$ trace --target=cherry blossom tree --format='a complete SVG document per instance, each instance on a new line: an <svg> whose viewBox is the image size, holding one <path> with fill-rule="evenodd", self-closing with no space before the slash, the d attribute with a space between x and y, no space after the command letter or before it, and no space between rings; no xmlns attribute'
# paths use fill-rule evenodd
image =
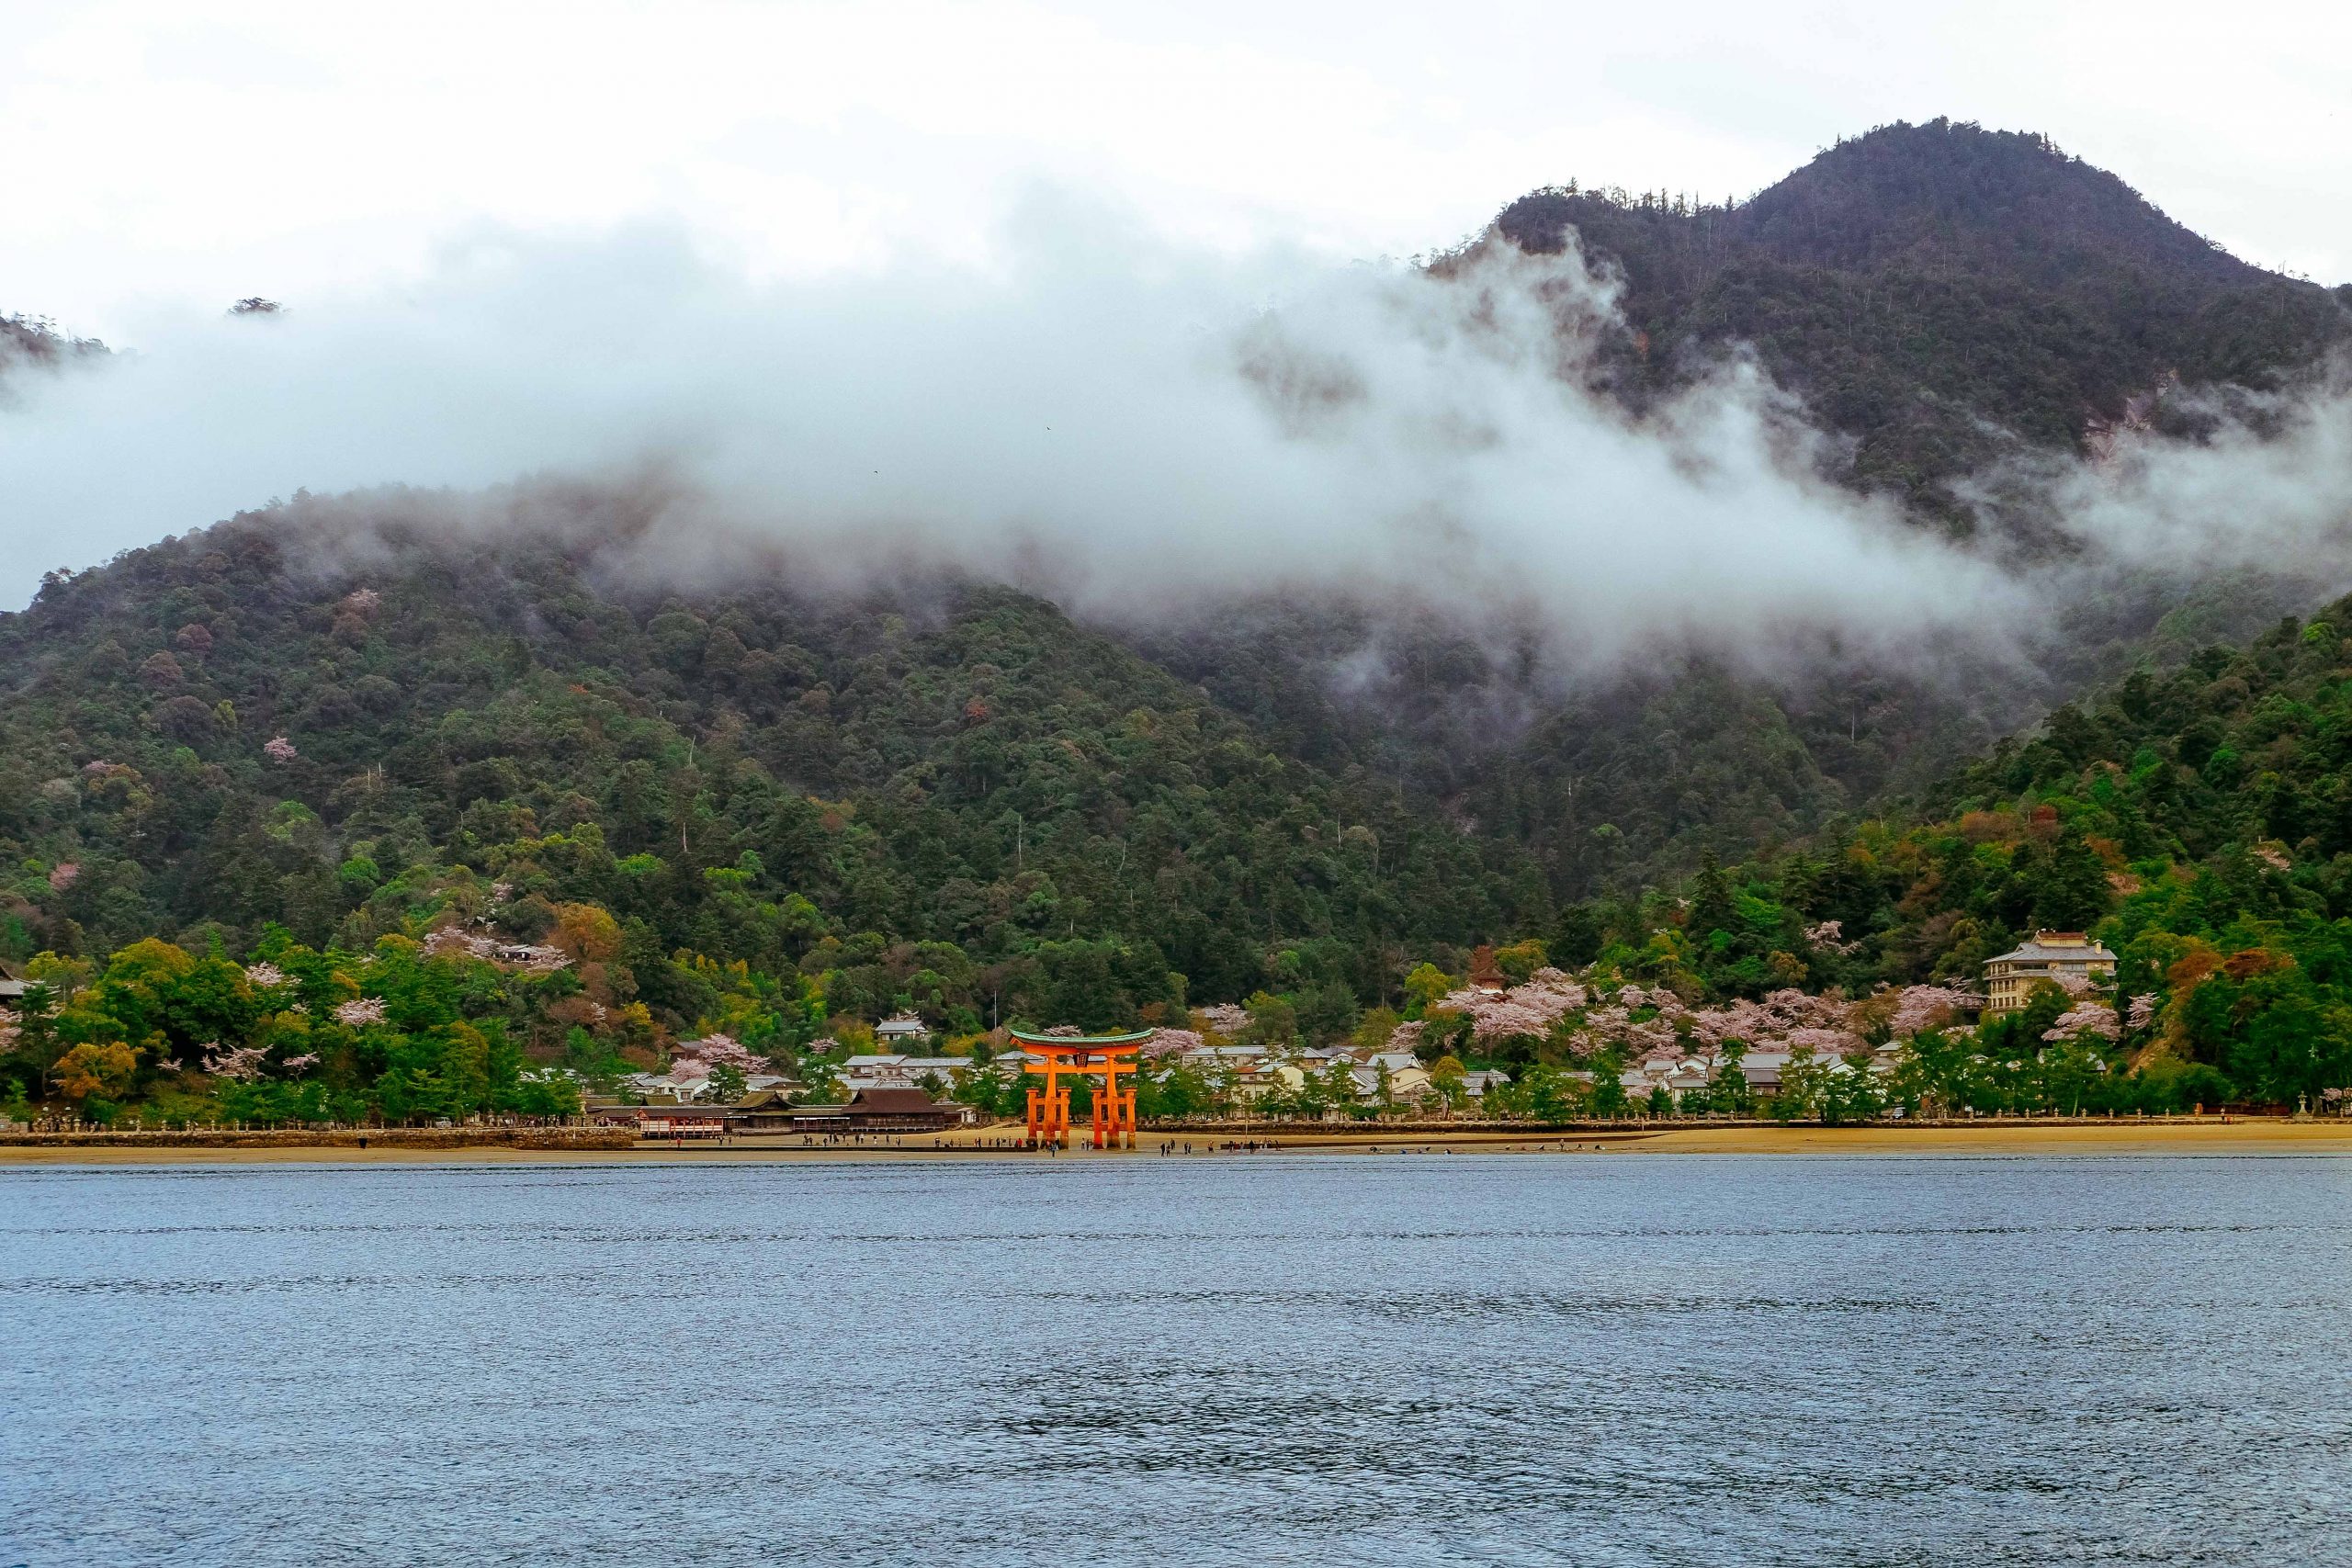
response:
<svg viewBox="0 0 2352 1568"><path fill-rule="evenodd" d="M287 984L287 976L276 965L264 962L244 966L244 974L250 985L268 990Z"/></svg>
<svg viewBox="0 0 2352 1568"><path fill-rule="evenodd" d="M1806 942L1820 950L1849 956L1862 947L1860 941L1847 941L1842 936L1842 921L1830 919L1804 928L1803 934Z"/></svg>
<svg viewBox="0 0 2352 1568"><path fill-rule="evenodd" d="M1900 1039L1911 1038L1925 1029L1950 1022L1962 1012L1978 1006L1979 998L1962 987L1933 985L1919 985L1904 987L1889 1027L1894 1037Z"/></svg>
<svg viewBox="0 0 2352 1568"><path fill-rule="evenodd" d="M2156 1012L2157 996L2154 993L2145 993L2131 998L2125 1021L2127 1027L2135 1032L2146 1029L2154 1021Z"/></svg>
<svg viewBox="0 0 2352 1568"><path fill-rule="evenodd" d="M701 1076L707 1076L710 1069L724 1066L744 1073L765 1071L769 1064L726 1033L714 1033L696 1040L680 1043L676 1047L677 1059L673 1068L693 1062L702 1069Z"/></svg>
<svg viewBox="0 0 2352 1568"><path fill-rule="evenodd" d="M1217 1003L1193 1010L1204 1031L1230 1038L1238 1035L1250 1026L1250 1020L1246 1010L1235 1003Z"/></svg>
<svg viewBox="0 0 2352 1568"><path fill-rule="evenodd" d="M260 1079L266 1066L266 1052L263 1047L248 1045L223 1050L217 1043L208 1043L198 1048L203 1054L204 1071L213 1076L237 1082L249 1082Z"/></svg>
<svg viewBox="0 0 2352 1568"><path fill-rule="evenodd" d="M1843 1057L1865 1051L1868 1047L1858 1034L1841 1028L1802 1027L1791 1032L1785 1038L1784 1043L1792 1052L1811 1051L1818 1057Z"/></svg>
<svg viewBox="0 0 2352 1568"><path fill-rule="evenodd" d="M1778 1036L1789 1024L1760 1004L1747 998L1736 998L1722 1007L1696 1010L1690 1017L1690 1030L1695 1042L1713 1048L1735 1040L1753 1044L1760 1040Z"/></svg>
<svg viewBox="0 0 2352 1568"><path fill-rule="evenodd" d="M2101 1003L2086 1002L2076 1006L2059 1017L2041 1037L2046 1042L2065 1041L2087 1032L2112 1043L2120 1036L2121 1026L2113 1010Z"/></svg>
<svg viewBox="0 0 2352 1568"><path fill-rule="evenodd" d="M1757 1001L1738 998L1722 1006L1690 1011L1685 1021L1695 1043L1712 1049L1736 1040L1755 1046L1783 1044L1802 1031L1823 1031L1855 1043L1849 1049L1860 1049L1859 1036L1851 1027L1852 1006L1839 996L1809 994L1793 988L1781 988Z"/></svg>
<svg viewBox="0 0 2352 1568"><path fill-rule="evenodd" d="M275 765L287 765L297 760L300 754L297 749L286 736L280 735L268 739L261 749L264 758Z"/></svg>
<svg viewBox="0 0 2352 1568"><path fill-rule="evenodd" d="M1437 1002L1437 1008L1472 1017L1474 1038L1484 1041L1517 1036L1544 1036L1559 1020L1586 1004L1588 990L1557 968L1536 969L1528 981L1499 995L1468 987L1447 993Z"/></svg>
<svg viewBox="0 0 2352 1568"><path fill-rule="evenodd" d="M334 1008L334 1016L340 1023L355 1028L383 1022L386 1015L386 1003L380 998L361 998L343 1002Z"/></svg>
<svg viewBox="0 0 2352 1568"><path fill-rule="evenodd" d="M491 937L456 926L443 926L428 933L421 943L421 951L427 956L462 955L481 960L492 959L498 946Z"/></svg>

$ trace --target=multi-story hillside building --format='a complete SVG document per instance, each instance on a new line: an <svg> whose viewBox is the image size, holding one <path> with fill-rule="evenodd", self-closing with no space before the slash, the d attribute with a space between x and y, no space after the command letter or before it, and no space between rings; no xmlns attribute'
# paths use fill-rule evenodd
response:
<svg viewBox="0 0 2352 1568"><path fill-rule="evenodd" d="M2086 985L2101 988L2113 981L2117 955L2081 931L2041 931L2018 947L1988 960L1984 966L1987 994L1984 1011L1987 1018L2023 1009L2036 982L2045 979L2077 991Z"/></svg>

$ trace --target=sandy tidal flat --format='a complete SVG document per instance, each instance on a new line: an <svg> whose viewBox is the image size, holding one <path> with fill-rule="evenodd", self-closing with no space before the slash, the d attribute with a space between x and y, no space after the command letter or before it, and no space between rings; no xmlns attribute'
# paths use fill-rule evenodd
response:
<svg viewBox="0 0 2352 1568"><path fill-rule="evenodd" d="M1401 1136L1394 1133L1163 1134L1147 1134L1135 1151L1091 1151L1081 1145L1055 1155L1012 1149L1004 1128L811 1145L788 1137L648 1142L619 1150L322 1146L292 1141L278 1146L198 1147L0 1146L0 1166L234 1165L286 1163L482 1165L684 1162L941 1160L1053 1161L1216 1156L1226 1142L1257 1144L1247 1158L1290 1153L1389 1155L1522 1154L1593 1156L1635 1154L1930 1156L2063 1155L2352 1155L2352 1120L2209 1119L2193 1122L1997 1122L1951 1126L1690 1126L1655 1131L1512 1134L1480 1133Z"/></svg>

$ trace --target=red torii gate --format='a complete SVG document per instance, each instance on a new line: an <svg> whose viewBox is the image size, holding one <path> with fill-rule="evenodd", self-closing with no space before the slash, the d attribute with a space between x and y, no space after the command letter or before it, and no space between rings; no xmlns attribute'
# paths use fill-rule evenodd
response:
<svg viewBox="0 0 2352 1568"><path fill-rule="evenodd" d="M1135 1089L1119 1087L1120 1075L1138 1072L1140 1044L1151 1037L1151 1031L1094 1036L1036 1035L1014 1029L1008 1032L1025 1052L1043 1059L1023 1064L1026 1071L1044 1075L1045 1088L1027 1090L1027 1137L1033 1146L1047 1138L1066 1146L1070 1122L1070 1090L1060 1083L1062 1076L1101 1076L1103 1087L1092 1096L1091 1147L1135 1147L1137 1126Z"/></svg>

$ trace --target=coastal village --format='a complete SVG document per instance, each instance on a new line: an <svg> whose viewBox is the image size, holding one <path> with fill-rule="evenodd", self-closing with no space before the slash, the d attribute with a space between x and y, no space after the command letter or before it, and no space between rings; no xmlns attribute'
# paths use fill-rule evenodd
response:
<svg viewBox="0 0 2352 1568"><path fill-rule="evenodd" d="M1490 949L1479 949L1465 984L1430 999L1420 1017L1397 1021L1383 1039L1321 1045L1266 1043L1250 1010L1231 1002L1191 1010L1185 1024L1142 1031L1136 1055L1163 1111L1339 1122L1420 1116L1471 1122L1546 1117L1566 1109L1645 1115L1753 1111L1778 1099L1792 1070L1892 1078L1921 1031L2022 1010L2039 985L2052 985L2075 1000L2050 1034L2115 1040L2118 1015L2098 994L2113 980L2116 955L2081 932L2046 931L1985 963L1985 993L1942 986L1906 987L1856 1002L1790 990L1716 1008L1689 1009L1670 991L1622 984L1610 995L1547 965L1513 983ZM1045 1056L1001 1035L957 1042L946 1050L920 1014L902 1011L875 1026L875 1049L841 1055L820 1041L803 1053L803 1077L782 1073L725 1036L681 1043L665 1071L635 1073L585 1103L590 1119L665 1140L789 1134L804 1139L943 1132L990 1123ZM1531 1100L1506 1066L1464 1066L1484 1046L1553 1034L1573 1026L1616 1065L1611 1085L1600 1081L1606 1066L1557 1071L1551 1104ZM1455 1038L1432 1051L1433 1030L1450 1026ZM1200 1091L1170 1106L1179 1083Z"/></svg>
<svg viewBox="0 0 2352 1568"><path fill-rule="evenodd" d="M828 1008L813 987L797 1039L758 1028L652 1030L641 1005L621 1013L582 993L600 981L571 915L551 942L505 942L475 924L447 924L357 962L288 946L243 964L150 942L120 954L104 979L53 1012L54 961L0 967L0 1047L22 1047L35 1021L50 1037L54 1080L95 1112L107 1073L137 1066L123 1046L58 1045L54 1020L103 1021L156 1002L186 1015L219 998L266 1008L246 1044L202 1043L153 1066L165 1089L130 1114L68 1116L18 1103L0 1111L7 1137L232 1134L563 1135L605 1146L707 1143L780 1149L863 1145L927 1136L932 1148L1138 1148L1149 1134L1345 1140L1392 1134L1478 1137L1574 1127L1652 1131L1668 1122L1947 1123L1989 1118L2245 1113L2343 1116L2346 1092L2324 1084L2288 1102L2236 1100L2209 1068L2179 1066L2154 996L2118 996L2118 955L2082 931L2044 929L1982 962L1982 988L1937 983L1694 999L1694 987L1629 978L1619 962L1559 969L1538 941L1474 950L1454 974L1424 961L1403 976L1401 1002L1313 1021L1289 998L1266 994L1175 1011L1157 1007L1105 1034L1066 1024L976 1029L905 1004L875 1021ZM548 1018L570 1021L569 1060L524 1053L497 1021L468 1022L451 1008L461 976L492 995L544 998ZM334 1089L322 1071L370 1050L392 1058L376 1104ZM628 1052L582 1059L596 1041L582 1023L641 1032ZM1833 952L1846 940L1834 921L1805 931L1815 948Z"/></svg>

